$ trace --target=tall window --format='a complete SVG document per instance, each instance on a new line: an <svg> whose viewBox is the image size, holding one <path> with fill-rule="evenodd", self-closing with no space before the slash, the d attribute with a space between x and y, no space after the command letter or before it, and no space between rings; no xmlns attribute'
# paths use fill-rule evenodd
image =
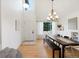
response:
<svg viewBox="0 0 79 59"><path fill-rule="evenodd" d="M44 22L43 25L43 31L52 31L52 22Z"/></svg>

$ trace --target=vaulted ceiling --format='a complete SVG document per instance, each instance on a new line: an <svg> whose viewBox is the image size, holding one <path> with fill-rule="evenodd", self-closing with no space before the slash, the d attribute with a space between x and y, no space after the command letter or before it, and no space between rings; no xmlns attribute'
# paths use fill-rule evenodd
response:
<svg viewBox="0 0 79 59"><path fill-rule="evenodd" d="M79 0L54 0L53 6L54 4L54 9L60 17L66 16L70 14L79 10L79 6L78 8L79 4ZM37 17L41 19L43 19L41 18L45 19L50 11L52 6L52 1L50 0L36 0L36 11L38 16ZM44 17L45 18L43 18L43 17Z"/></svg>
<svg viewBox="0 0 79 59"><path fill-rule="evenodd" d="M54 7L56 11L56 13L57 11L59 15L64 16L77 11L79 10L79 6L78 8L79 4L79 0L54 0Z"/></svg>

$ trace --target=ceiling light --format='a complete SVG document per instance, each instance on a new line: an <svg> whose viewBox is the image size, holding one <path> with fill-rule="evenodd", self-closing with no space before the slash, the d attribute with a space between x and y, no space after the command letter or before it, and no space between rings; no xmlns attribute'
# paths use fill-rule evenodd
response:
<svg viewBox="0 0 79 59"><path fill-rule="evenodd" d="M48 20L51 20L49 19L51 18L47 17Z"/></svg>
<svg viewBox="0 0 79 59"><path fill-rule="evenodd" d="M53 18L51 15L50 18Z"/></svg>
<svg viewBox="0 0 79 59"><path fill-rule="evenodd" d="M56 15L56 12L53 12L54 15Z"/></svg>
<svg viewBox="0 0 79 59"><path fill-rule="evenodd" d="M51 21L52 19L54 21L55 19L55 21L60 17L55 14L58 14L54 11L53 6L53 1L55 0L52 0L52 8L51 13L48 14L50 15L48 15Z"/></svg>
<svg viewBox="0 0 79 59"><path fill-rule="evenodd" d="M49 13L49 16L51 16L51 13Z"/></svg>
<svg viewBox="0 0 79 59"><path fill-rule="evenodd" d="M56 15L55 18L59 18L60 17Z"/></svg>

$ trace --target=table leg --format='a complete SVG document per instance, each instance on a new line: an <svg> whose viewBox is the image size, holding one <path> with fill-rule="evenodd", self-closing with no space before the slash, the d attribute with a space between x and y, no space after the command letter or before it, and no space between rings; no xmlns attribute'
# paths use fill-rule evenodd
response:
<svg viewBox="0 0 79 59"><path fill-rule="evenodd" d="M65 50L65 46L62 46L62 58L64 58Z"/></svg>

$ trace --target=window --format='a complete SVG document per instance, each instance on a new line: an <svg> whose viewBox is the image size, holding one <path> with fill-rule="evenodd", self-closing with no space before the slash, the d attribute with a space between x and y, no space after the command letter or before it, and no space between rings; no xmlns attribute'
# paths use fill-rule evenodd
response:
<svg viewBox="0 0 79 59"><path fill-rule="evenodd" d="M43 25L43 31L51 31L52 29L52 22L44 22Z"/></svg>

